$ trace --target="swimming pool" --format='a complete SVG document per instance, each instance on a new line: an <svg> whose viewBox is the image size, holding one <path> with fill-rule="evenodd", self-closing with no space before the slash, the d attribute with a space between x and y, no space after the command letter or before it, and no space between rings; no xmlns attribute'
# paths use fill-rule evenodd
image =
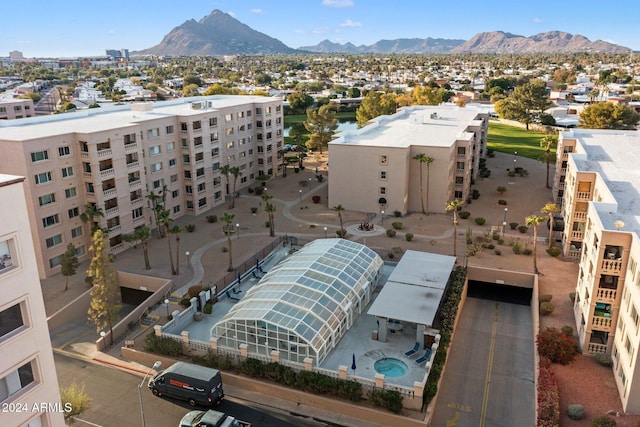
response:
<svg viewBox="0 0 640 427"><path fill-rule="evenodd" d="M374 368L376 372L384 375L388 377L397 377L405 375L409 369L406 363L401 360L394 358L384 358L380 359L374 363Z"/></svg>

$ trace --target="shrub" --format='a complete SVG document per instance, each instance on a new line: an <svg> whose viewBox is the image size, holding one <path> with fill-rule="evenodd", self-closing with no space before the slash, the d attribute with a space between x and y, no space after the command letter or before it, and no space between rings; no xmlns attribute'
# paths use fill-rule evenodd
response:
<svg viewBox="0 0 640 427"><path fill-rule="evenodd" d="M513 230L517 229L518 225L518 223L516 222L510 222L509 225L511 230Z"/></svg>
<svg viewBox="0 0 640 427"><path fill-rule="evenodd" d="M185 224L185 229L189 232L193 232L195 230L196 226L195 224L187 224L186 226Z"/></svg>
<svg viewBox="0 0 640 427"><path fill-rule="evenodd" d="M570 337L563 334L555 328L549 327L539 333L536 340L538 347L538 351L541 357L546 357L551 362L565 365L570 363L573 361L576 354L576 343L573 337Z"/></svg>
<svg viewBox="0 0 640 427"><path fill-rule="evenodd" d="M229 249L228 248L227 246L223 246L221 249L221 250L223 253L227 253Z"/></svg>
<svg viewBox="0 0 640 427"><path fill-rule="evenodd" d="M507 201L503 199L499 199L498 202L499 205L507 205Z"/></svg>
<svg viewBox="0 0 640 427"><path fill-rule="evenodd" d="M207 314L211 314L212 312L213 305L211 302L207 302L204 307L203 310L204 313Z"/></svg>
<svg viewBox="0 0 640 427"><path fill-rule="evenodd" d="M401 230L403 227L403 223L401 222L393 222L392 225L393 229L397 230Z"/></svg>
<svg viewBox="0 0 640 427"><path fill-rule="evenodd" d="M603 366L609 367L613 365L612 359L611 357L603 353L597 353L595 356L597 363Z"/></svg>
<svg viewBox="0 0 640 427"><path fill-rule="evenodd" d="M471 214L470 213L469 211L462 211L458 213L459 218L464 219L465 219L469 218Z"/></svg>
<svg viewBox="0 0 640 427"><path fill-rule="evenodd" d="M561 328L561 332L565 335L569 336L573 336L573 327L569 325L565 325Z"/></svg>
<svg viewBox="0 0 640 427"><path fill-rule="evenodd" d="M538 388L538 410L536 427L554 427L560 425L559 391L557 381L549 365L548 361L541 360L540 363L537 388Z"/></svg>
<svg viewBox="0 0 640 427"><path fill-rule="evenodd" d="M504 244L504 240L501 238L499 239L497 240L499 241L497 241L499 245L503 245Z"/></svg>
<svg viewBox="0 0 640 427"><path fill-rule="evenodd" d="M569 404L567 408L567 414L571 420L579 420L583 419L585 415L583 406L579 404Z"/></svg>
<svg viewBox="0 0 640 427"><path fill-rule="evenodd" d="M312 195L312 202L316 204L318 204L320 202L321 198L322 197L318 195L314 195L313 197Z"/></svg>
<svg viewBox="0 0 640 427"><path fill-rule="evenodd" d="M396 233L397 232L393 229L390 229L386 230L386 235L389 237L395 237Z"/></svg>
<svg viewBox="0 0 640 427"><path fill-rule="evenodd" d="M472 192L472 199L478 199L480 197L480 193L477 189L473 189Z"/></svg>
<svg viewBox="0 0 640 427"><path fill-rule="evenodd" d="M168 356L173 357L179 356L183 354L182 344L181 343L170 338L156 336L155 334L151 333L145 338L144 344L144 348L147 352L159 354Z"/></svg>
<svg viewBox="0 0 640 427"><path fill-rule="evenodd" d="M495 245L491 243L490 243L485 246L489 249L494 249L495 247Z"/></svg>
<svg viewBox="0 0 640 427"><path fill-rule="evenodd" d="M501 250L497 249L495 249L494 253L499 256L501 255Z"/></svg>
<svg viewBox="0 0 640 427"><path fill-rule="evenodd" d="M492 240L496 241L500 240L500 234L498 233L493 233L492 238Z"/></svg>
<svg viewBox="0 0 640 427"><path fill-rule="evenodd" d="M523 254L528 256L532 254L533 252L533 250L532 249L527 247L528 248L524 248L522 252Z"/></svg>
<svg viewBox="0 0 640 427"><path fill-rule="evenodd" d="M540 304L540 314L544 316L551 314L554 310L554 305L550 302L544 302Z"/></svg>
<svg viewBox="0 0 640 427"><path fill-rule="evenodd" d="M406 233L405 236L406 241L410 242L413 238L414 237L413 233Z"/></svg>
<svg viewBox="0 0 640 427"><path fill-rule="evenodd" d="M190 298L182 298L179 303L181 305L185 307L189 307L191 305Z"/></svg>
<svg viewBox="0 0 640 427"><path fill-rule="evenodd" d="M252 187L248 187L248 192L249 194L253 194L254 193L254 189Z"/></svg>
<svg viewBox="0 0 640 427"><path fill-rule="evenodd" d="M258 210L258 208L256 207L251 207L250 210L252 214L256 214Z"/></svg>
<svg viewBox="0 0 640 427"><path fill-rule="evenodd" d="M498 186L497 188L497 192L501 195L503 195L507 190L507 188L503 186Z"/></svg>
<svg viewBox="0 0 640 427"><path fill-rule="evenodd" d="M487 220L483 217L476 217L474 220L477 225L484 225L486 221Z"/></svg>
<svg viewBox="0 0 640 427"><path fill-rule="evenodd" d="M596 417L592 419L591 427L613 427L617 426L617 422L612 418L606 415Z"/></svg>
<svg viewBox="0 0 640 427"><path fill-rule="evenodd" d="M513 252L517 255L521 254L522 252L522 248L520 244L516 242L515 241L512 247Z"/></svg>
<svg viewBox="0 0 640 427"><path fill-rule="evenodd" d="M373 404L375 406L383 407L388 410L395 413L399 413L402 409L402 395L398 391L394 390L374 390L369 393L368 398Z"/></svg>
<svg viewBox="0 0 640 427"><path fill-rule="evenodd" d="M389 259L393 259L395 258L395 254L393 252L389 252L387 255Z"/></svg>
<svg viewBox="0 0 640 427"><path fill-rule="evenodd" d="M555 257L559 256L561 253L561 249L556 247L550 247L552 248L547 248L546 251L550 256Z"/></svg>
<svg viewBox="0 0 640 427"><path fill-rule="evenodd" d="M552 301L553 295L549 294L541 294L543 295L539 295L539 303L548 302Z"/></svg>
<svg viewBox="0 0 640 427"><path fill-rule="evenodd" d="M525 225L521 225L517 227L518 231L521 233L526 233L528 231L528 227Z"/></svg>
<svg viewBox="0 0 640 427"><path fill-rule="evenodd" d="M341 230L336 230L336 233L337 237L342 238L346 237L347 231L344 229Z"/></svg>
<svg viewBox="0 0 640 427"><path fill-rule="evenodd" d="M197 297L203 290L203 287L200 285L195 285L188 288L188 290L187 295L188 293L189 298Z"/></svg>
<svg viewBox="0 0 640 427"><path fill-rule="evenodd" d="M398 218L402 217L402 212L398 210L393 211L394 217Z"/></svg>
<svg viewBox="0 0 640 427"><path fill-rule="evenodd" d="M218 222L217 221L217 215L207 215L206 218L207 222L212 223Z"/></svg>

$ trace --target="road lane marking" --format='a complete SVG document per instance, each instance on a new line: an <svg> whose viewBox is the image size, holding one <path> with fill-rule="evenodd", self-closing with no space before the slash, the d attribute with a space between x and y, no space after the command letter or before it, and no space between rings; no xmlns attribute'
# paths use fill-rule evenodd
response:
<svg viewBox="0 0 640 427"><path fill-rule="evenodd" d="M454 427L460 417L460 412L456 411L453 417L447 420L446 423L446 427Z"/></svg>
<svg viewBox="0 0 640 427"><path fill-rule="evenodd" d="M497 332L497 325L499 310L499 304L497 301L495 306L494 316L490 346L488 357L487 367L487 371L485 379L485 385L482 405L481 412L480 422L479 427L484 427L485 425L486 410L487 408L489 397L489 392L491 380L492 367L495 349L495 343Z"/></svg>

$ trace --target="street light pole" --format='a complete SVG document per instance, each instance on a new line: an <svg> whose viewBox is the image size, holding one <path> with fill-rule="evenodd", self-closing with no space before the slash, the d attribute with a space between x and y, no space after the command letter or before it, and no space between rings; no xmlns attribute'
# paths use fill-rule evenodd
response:
<svg viewBox="0 0 640 427"><path fill-rule="evenodd" d="M187 260L189 268L190 266L191 268L190 260L189 255L190 257L190 253L191 252L187 251L185 253Z"/></svg>
<svg viewBox="0 0 640 427"><path fill-rule="evenodd" d="M384 210L382 210L381 213L381 225L383 225L384 217Z"/></svg>
<svg viewBox="0 0 640 427"><path fill-rule="evenodd" d="M154 370L161 366L161 362L160 361L156 361L153 365L147 372L143 378L142 382L138 385L139 399L140 407L141 411L142 427L146 427L146 423L144 413L142 395L142 387L146 379L152 370Z"/></svg>
<svg viewBox="0 0 640 427"><path fill-rule="evenodd" d="M506 206L504 209L504 215L503 222L506 223L508 209Z"/></svg>
<svg viewBox="0 0 640 427"><path fill-rule="evenodd" d="M301 202L301 199L303 190L301 188L299 191L299 202Z"/></svg>
<svg viewBox="0 0 640 427"><path fill-rule="evenodd" d="M236 225L237 235L238 240L240 237L240 228L238 222Z"/></svg>
<svg viewBox="0 0 640 427"><path fill-rule="evenodd" d="M327 236L327 228L325 225L324 230L324 237L326 240Z"/></svg>
<svg viewBox="0 0 640 427"><path fill-rule="evenodd" d="M169 299L165 299L164 302L165 306L166 304L167 318L169 318L169 301L170 303Z"/></svg>

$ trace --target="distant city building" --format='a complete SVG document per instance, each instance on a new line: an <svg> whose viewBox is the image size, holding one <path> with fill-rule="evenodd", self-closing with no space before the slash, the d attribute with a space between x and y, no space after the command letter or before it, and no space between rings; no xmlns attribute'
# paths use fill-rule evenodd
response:
<svg viewBox="0 0 640 427"><path fill-rule="evenodd" d="M422 212L421 187L424 192L425 211L444 213L446 204L454 199L465 201L469 196L471 182L477 178L480 157L485 155L489 109L469 106L462 108L452 105L407 107L390 116L381 116L374 119L366 126L355 131L346 131L329 144L331 178L329 188L329 206L343 205L345 209L366 212ZM413 159L419 153L433 158L433 162L428 166ZM420 182L421 167L423 183ZM427 182L430 187L427 195Z"/></svg>
<svg viewBox="0 0 640 427"><path fill-rule="evenodd" d="M258 96L213 96L184 99L157 104L147 103L91 109L76 113L36 117L16 125L8 121L0 121L0 171L25 176L28 209L40 277L45 278L60 271L60 263L67 244L73 243L80 260L88 256L91 224L82 223L80 217L88 204L99 208L104 216L93 219L108 232L111 253L117 254L128 248L121 236L141 226L156 227L149 195L164 195L161 201L174 219L186 215L198 215L225 202L232 194L253 185L259 175L279 175L281 164L278 152L283 147L283 112L281 99ZM221 174L220 168L227 165L240 168L237 181Z"/></svg>
<svg viewBox="0 0 640 427"><path fill-rule="evenodd" d="M116 59L124 59L129 60L129 50L127 49L122 49L118 50L114 49L106 49L106 56Z"/></svg>
<svg viewBox="0 0 640 427"><path fill-rule="evenodd" d="M25 197L24 178L0 174L0 198L5 206L0 211L0 303L0 386L0 400L3 410L0 416L2 426L42 426L61 427L65 426L49 333L38 273L37 262L34 251L28 212Z"/></svg>
<svg viewBox="0 0 640 427"><path fill-rule="evenodd" d="M20 51L13 51L9 52L10 61L21 61L25 60L25 59L22 52Z"/></svg>
<svg viewBox="0 0 640 427"><path fill-rule="evenodd" d="M35 115L33 99L20 99L16 98L8 99L0 98L0 120L10 120L36 116Z"/></svg>

